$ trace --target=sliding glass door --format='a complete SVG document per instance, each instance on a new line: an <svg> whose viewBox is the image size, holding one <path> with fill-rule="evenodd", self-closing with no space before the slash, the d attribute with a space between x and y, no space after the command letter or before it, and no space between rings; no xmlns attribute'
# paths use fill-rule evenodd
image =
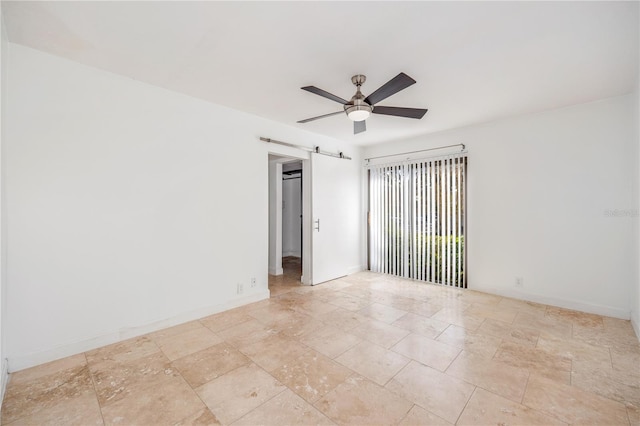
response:
<svg viewBox="0 0 640 426"><path fill-rule="evenodd" d="M407 162L369 166L369 262L371 271L391 274L408 278L458 287L466 287L465 261L466 201L466 174L467 158L465 154Z"/></svg>

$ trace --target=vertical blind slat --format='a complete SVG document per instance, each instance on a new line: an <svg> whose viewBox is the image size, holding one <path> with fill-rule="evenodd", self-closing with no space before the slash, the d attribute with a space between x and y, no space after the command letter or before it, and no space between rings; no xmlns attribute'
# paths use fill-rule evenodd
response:
<svg viewBox="0 0 640 426"><path fill-rule="evenodd" d="M430 164L430 175L431 187L429 192L430 196L430 211L431 213L429 225L429 244L431 251L431 257L429 258L430 276L428 280L430 282L436 282L435 269L436 260L435 239L436 228L437 224L435 218L435 210L436 206L435 201L435 194L437 188L435 178L435 165L432 161Z"/></svg>
<svg viewBox="0 0 640 426"><path fill-rule="evenodd" d="M443 232L441 235L441 242L443 249L443 265L444 267L442 279L443 284L449 284L448 279L449 266L448 261L449 260L448 253L448 247L446 243L446 239L449 233L448 222L449 217L448 212L448 161L446 158L443 162L442 175L443 173L443 190L442 195L443 201Z"/></svg>
<svg viewBox="0 0 640 426"><path fill-rule="evenodd" d="M445 245L447 253L447 286L452 284L451 280L452 258L452 247L450 243L452 234L452 215L451 213L452 209L451 196L452 186L451 177L452 173L451 166L451 159L447 159L446 176L446 194L447 202L446 206L447 210L446 214L447 228L447 232L445 236Z"/></svg>
<svg viewBox="0 0 640 426"><path fill-rule="evenodd" d="M424 280L424 249L425 231L424 227L425 221L423 220L424 214L423 204L424 196L424 163L420 163L418 178L420 183L417 189L418 212L417 219L419 224L420 234L418 260L419 260L418 273L415 279Z"/></svg>
<svg viewBox="0 0 640 426"><path fill-rule="evenodd" d="M392 215L391 219L392 233L391 231L392 259L391 270L393 275L397 275L396 264L397 257L396 248L396 226L398 202L396 197L397 173L395 165L392 169L392 180L391 184L392 200Z"/></svg>
<svg viewBox="0 0 640 426"><path fill-rule="evenodd" d="M370 207L369 212L369 226L371 230L369 237L369 252L370 266L371 270L376 271L376 251L374 250L375 244L375 239L377 235L377 230L371 226L377 219L375 213L375 206L377 206L377 193L376 189L377 181L376 170L370 170L369 173Z"/></svg>
<svg viewBox="0 0 640 426"><path fill-rule="evenodd" d="M376 169L371 171L370 178L376 179L374 183L373 181L370 186L371 190L375 192L375 194L371 194L370 199L375 199L372 211L373 213L371 217L369 226L372 231L373 237L371 240L370 250L371 256L371 262L372 270L379 273L378 264L379 266L378 257L379 250L377 250L378 244L379 228L376 226L379 221L378 211L377 210L380 203L379 182L378 170Z"/></svg>
<svg viewBox="0 0 640 426"><path fill-rule="evenodd" d="M461 175L462 181L462 193L463 199L461 204L464 208L462 213L463 231L465 236L461 244L464 254L461 260L462 265L462 269L463 278L462 285L465 289L467 286L467 272L466 268L467 264L467 250L466 246L467 238L466 240L467 228L466 224L467 212L467 195L466 191L467 185L467 159L462 157L462 171Z"/></svg>
<svg viewBox="0 0 640 426"><path fill-rule="evenodd" d="M404 252L405 278L409 278L411 275L409 266L410 264L410 241L414 239L413 235L410 231L410 224L412 220L412 216L410 210L411 201L410 194L410 177L409 172L410 166L405 164L405 174L404 178L405 186L404 194L406 207L404 219L406 220L404 227L405 234L402 238L405 240L404 247Z"/></svg>
<svg viewBox="0 0 640 426"><path fill-rule="evenodd" d="M405 178L403 174L404 170L404 165L399 167L399 180L398 184L399 190L399 205L400 209L399 220L399 227L398 225L399 233L398 237L399 255L398 259L399 267L399 276L404 277L405 273L405 266L404 261L405 249L404 251L405 238L403 237L404 229L405 202L404 197L405 189L404 180Z"/></svg>
<svg viewBox="0 0 640 426"><path fill-rule="evenodd" d="M378 169L378 179L379 177L378 188L379 193L378 196L378 204L377 208L378 212L378 224L377 222L378 236L377 240L378 242L378 246L376 249L378 253L377 259L378 261L378 272L383 272L384 258L384 250L379 249L384 246L384 221L383 219L385 215L383 209L384 205L386 205L386 201L384 197L384 190L385 186L384 181L384 172L382 169Z"/></svg>
<svg viewBox="0 0 640 426"><path fill-rule="evenodd" d="M430 214L430 208L431 204L430 199L432 191L432 187L430 175L432 167L430 162L426 162L426 167L424 171L424 175L426 179L426 187L424 196L425 220L425 231L426 238L424 246L425 246L425 258L423 262L425 270L425 281L431 281L430 266L432 262L429 261L431 252L430 247L432 222Z"/></svg>
<svg viewBox="0 0 640 426"><path fill-rule="evenodd" d="M381 254L383 257L382 269L384 273L389 273L388 268L388 243L387 245L388 237L388 209L390 205L387 192L388 190L388 169L384 167L382 176L383 188L382 194L383 192L384 203L383 208L384 216L381 221L383 224L383 250Z"/></svg>
<svg viewBox="0 0 640 426"><path fill-rule="evenodd" d="M393 273L389 267L391 259L390 253L392 252L391 245L391 219L390 221L391 213L391 168L387 168L387 173L385 177L386 185L385 192L386 190L386 207L387 213L385 216L385 233L386 237L385 246L385 257L387 257L385 264L385 271L388 273Z"/></svg>
<svg viewBox="0 0 640 426"><path fill-rule="evenodd" d="M375 272L375 253L373 248L376 245L372 242L375 237L376 231L370 226L373 222L374 218L373 207L375 204L376 192L374 187L376 183L375 174L375 170L369 170L369 201L370 205L369 212L369 230L370 228L369 237L370 244L369 242L368 252L370 269Z"/></svg>
<svg viewBox="0 0 640 426"><path fill-rule="evenodd" d="M462 207L460 204L460 192L462 188L460 177L461 167L460 160L459 157L456 161L457 164L456 169L457 184L456 187L456 195L457 205L456 212L458 220L458 244L456 244L457 252L456 256L458 260L458 273L456 281L456 287L460 287L461 282L460 281L461 276L460 273L460 269L462 262L462 247L461 243L462 229L461 215L462 211Z"/></svg>
<svg viewBox="0 0 640 426"><path fill-rule="evenodd" d="M411 172L410 176L411 182L410 188L411 192L410 198L412 219L411 222L412 232L411 237L411 246L412 248L410 256L411 270L411 277L417 277L417 262L416 255L418 248L417 240L419 237L417 221L415 219L417 216L417 178L416 167L414 166L410 168Z"/></svg>
<svg viewBox="0 0 640 426"><path fill-rule="evenodd" d="M442 207L438 210L438 214L440 225L440 230L438 234L440 238L438 242L440 247L440 253L442 267L440 273L439 280L442 284L446 284L444 278L446 271L446 258L443 236L446 232L445 219L446 212L445 211L445 182L444 159L439 166L440 182L438 206Z"/></svg>

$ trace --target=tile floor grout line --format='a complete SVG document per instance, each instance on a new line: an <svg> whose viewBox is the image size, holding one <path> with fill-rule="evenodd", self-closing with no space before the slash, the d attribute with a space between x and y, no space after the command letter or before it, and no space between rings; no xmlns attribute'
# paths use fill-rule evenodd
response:
<svg viewBox="0 0 640 426"><path fill-rule="evenodd" d="M387 383L388 384L398 375L409 366L412 362L416 362L420 364L421 365L425 365L421 363L410 358L408 358L408 362L403 366L390 378L380 387L386 388ZM430 367L426 366L426 367L431 368L433 367Z"/></svg>
<svg viewBox="0 0 640 426"><path fill-rule="evenodd" d="M459 349L459 351L456 355L449 363L446 368L441 372L444 374L448 374L447 371L453 364L461 355L464 351L464 349L458 348L455 349ZM452 377L454 376L449 376Z"/></svg>
<svg viewBox="0 0 640 426"><path fill-rule="evenodd" d="M261 366L254 361L249 357L243 353L244 356L248 358L250 362L237 367L209 381L198 387L198 389L208 384L241 368L249 366L252 364L263 371L278 383L285 387L284 389L277 393L249 411L245 415L251 412L261 406L289 388ZM211 412L215 415L215 414L209 407L200 397L200 396L194 388L194 391L200 399ZM241 419L244 415L232 421L230 424L234 423Z"/></svg>
<svg viewBox="0 0 640 426"><path fill-rule="evenodd" d="M629 424L629 426L633 426L631 416L628 408L625 407L627 413L627 417Z"/></svg>
<svg viewBox="0 0 640 426"><path fill-rule="evenodd" d="M399 425L400 424L407 418L409 414L413 409L413 408L417 406L417 404L413 403L413 404L405 414L400 420L397 424Z"/></svg>
<svg viewBox="0 0 640 426"><path fill-rule="evenodd" d="M473 397L475 395L477 388L479 387L474 385L474 389L473 391L465 403L464 407L462 409L457 417L455 423L454 421L454 425L458 425L457 424L460 419L460 418L466 409L469 402Z"/></svg>
<svg viewBox="0 0 640 426"><path fill-rule="evenodd" d="M527 381L526 381L524 389L520 402L521 405L524 405L524 397L526 394L526 393L531 375L533 373L529 370L527 370L528 372Z"/></svg>
<svg viewBox="0 0 640 426"><path fill-rule="evenodd" d="M286 388L286 390L290 390L293 394L299 397L306 403L317 411L328 420L333 423L336 423L314 404L318 402L325 396L331 392L339 386L344 383L352 376L356 373L348 367L344 367L351 372L345 379L345 380L338 384L327 392L322 396L319 396L316 400L312 402L308 400L301 395L296 392L295 390L290 388L289 385L282 383ZM331 359L327 357L331 362L337 363Z"/></svg>
<svg viewBox="0 0 640 426"><path fill-rule="evenodd" d="M511 402L514 403L522 405L522 403L504 395L497 393L497 391L489 389L488 388L481 385L477 385L473 383L469 382L466 382L476 387L476 389L479 389L492 394L493 395ZM524 396L524 390L523 392L523 398ZM460 379L458 380L462 380L464 379Z"/></svg>
<svg viewBox="0 0 640 426"><path fill-rule="evenodd" d="M611 351L611 347L606 348L608 349L609 355L610 365L611 363L611 369L614 370L613 361L613 356Z"/></svg>
<svg viewBox="0 0 640 426"><path fill-rule="evenodd" d="M201 388L206 385L220 378L230 374L231 373L241 368L249 366L252 364L254 364L259 367L261 367L254 362L254 361L247 357L248 358L250 362L247 363L239 366L220 375L210 380L195 388L191 387L197 394L198 390L197 389ZM243 354L243 356L245 356L246 357L247 356Z"/></svg>
<svg viewBox="0 0 640 426"><path fill-rule="evenodd" d="M493 353L490 358L492 360L494 360L496 355L497 355L498 351L500 347L504 341L501 337L500 340L500 342L496 347Z"/></svg>
<svg viewBox="0 0 640 426"><path fill-rule="evenodd" d="M306 402L319 413L330 422L336 424L338 424L335 422L326 414L313 404L305 400L305 402ZM316 401L318 401L323 398L320 398Z"/></svg>
<svg viewBox="0 0 640 426"><path fill-rule="evenodd" d="M569 384L570 386L574 386L573 382L574 380L574 371L573 366L574 368L573 362L573 358L570 359L571 366L569 374Z"/></svg>
<svg viewBox="0 0 640 426"><path fill-rule="evenodd" d="M453 325L449 323L446 327L432 339L437 341L437 340L443 333ZM442 341L441 343L443 343Z"/></svg>
<svg viewBox="0 0 640 426"><path fill-rule="evenodd" d="M287 391L287 390L291 390L289 387L281 383L276 379L273 376L269 375L275 380L279 383L283 385L285 387L281 391L275 394L260 404L244 414L240 417L234 420L229 423L231 425L239 421L243 418L264 405L281 394ZM269 374L268 371L267 374Z"/></svg>
<svg viewBox="0 0 640 426"><path fill-rule="evenodd" d="M337 362L339 363L336 359L345 353L359 344L363 341L366 341L358 336L353 336L361 340L358 342L356 342L351 345L343 351L337 355L333 357L334 358L328 357L328 358L335 362ZM351 333L346 333L349 334Z"/></svg>
<svg viewBox="0 0 640 426"><path fill-rule="evenodd" d="M94 393L96 398L96 402L102 419L103 425L106 425L102 411L102 406L100 403L98 396L97 385L96 387L95 379L92 374L86 354L86 352L83 352L83 356L84 356L89 375L91 379L94 390Z"/></svg>
<svg viewBox="0 0 640 426"><path fill-rule="evenodd" d="M197 398L201 401L204 406L204 409L207 410L212 413L212 414L217 420L217 417L202 398L201 397L200 395L186 379L179 370L172 365L172 366L178 373L184 382L193 392ZM176 423L177 424L181 422L185 419L198 412L203 410L201 407L200 409L191 414L188 415ZM216 379L211 379L214 380Z"/></svg>
<svg viewBox="0 0 640 426"><path fill-rule="evenodd" d="M293 391L287 385L281 382L268 371L258 364L254 362L254 364L274 380L285 388L281 390L281 391L275 394L260 404L249 411L239 418L230 423L234 423L238 421L242 418L265 404L274 398L287 390L291 390L296 396L298 394Z"/></svg>
<svg viewBox="0 0 640 426"><path fill-rule="evenodd" d="M521 404L524 406L532 410L538 411L545 415L563 423L564 424L569 426L573 426L573 424L574 423L565 421L563 418L555 413L544 411L540 409L537 409L525 404ZM526 394L526 388L525 390L525 396ZM524 395L523 397L523 403L524 401Z"/></svg>

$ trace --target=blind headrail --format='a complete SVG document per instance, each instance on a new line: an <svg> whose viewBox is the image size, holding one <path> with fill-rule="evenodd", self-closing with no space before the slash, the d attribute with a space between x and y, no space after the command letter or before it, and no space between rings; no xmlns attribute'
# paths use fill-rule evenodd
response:
<svg viewBox="0 0 640 426"><path fill-rule="evenodd" d="M455 147L460 146L462 151L464 151L466 147L464 144L460 143L461 144L455 144L444 146L426 149L401 153L385 155L373 157L365 158L366 164L369 164L370 160L393 157L399 156L408 155L437 150Z"/></svg>

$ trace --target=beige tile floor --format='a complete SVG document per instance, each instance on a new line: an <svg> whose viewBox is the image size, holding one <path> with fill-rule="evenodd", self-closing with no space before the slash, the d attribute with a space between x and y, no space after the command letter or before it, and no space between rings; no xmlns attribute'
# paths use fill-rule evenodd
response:
<svg viewBox="0 0 640 426"><path fill-rule="evenodd" d="M158 425L221 424L254 425L326 424L531 425L580 424L621 425L640 424L640 345L629 322L474 292L440 287L368 272L360 273L314 287L299 286L299 264L288 258L286 275L270 278L271 299L12 374L2 409L2 424Z"/></svg>

